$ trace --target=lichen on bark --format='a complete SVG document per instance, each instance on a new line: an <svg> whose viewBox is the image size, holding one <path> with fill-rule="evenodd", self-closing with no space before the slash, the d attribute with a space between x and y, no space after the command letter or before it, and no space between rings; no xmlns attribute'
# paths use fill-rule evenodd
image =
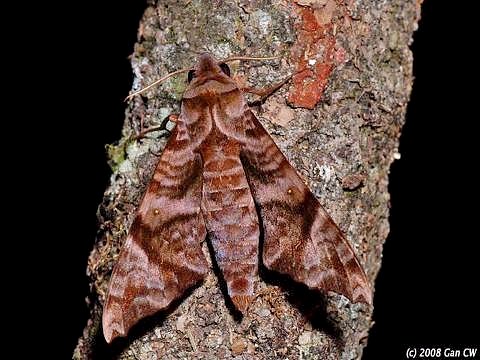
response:
<svg viewBox="0 0 480 360"><path fill-rule="evenodd" d="M391 163L397 156L398 140L403 123L412 81L412 57L408 47L419 16L420 2L399 0L387 2L346 0L250 1L167 0L149 3L141 22L132 60L135 77L133 89L141 88L168 72L193 65L198 52L207 51L220 59L232 55L283 56L277 60L233 64L234 77L255 87L268 86L304 68L308 72L282 88L254 110L260 120L350 241L373 284L381 264L382 246L388 234L388 174ZM157 126L172 113L178 113L186 78L178 76L136 98L128 104L122 138L109 148L110 163L114 173L98 211L99 231L96 244L89 258L87 271L92 283L89 301L91 316L73 356L77 359L101 358L134 359L238 358L249 359L298 358L307 359L360 359L372 322L372 309L362 304L352 304L342 296L333 294L324 296L297 286L264 279L248 315L240 322L234 319L226 306L216 275L211 271L205 281L168 313L154 318L140 329L136 329L127 340L108 347L104 342L101 331L101 311L112 267L154 166L169 134L168 128L148 134L146 138L134 141L131 136L144 127ZM306 104L299 101L311 93L297 93L313 83L315 92ZM316 31L316 36L306 36L309 30Z"/></svg>

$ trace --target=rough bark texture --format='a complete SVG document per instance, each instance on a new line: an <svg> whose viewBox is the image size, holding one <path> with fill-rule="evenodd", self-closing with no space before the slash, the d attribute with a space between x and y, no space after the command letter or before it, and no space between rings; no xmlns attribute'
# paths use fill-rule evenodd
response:
<svg viewBox="0 0 480 360"><path fill-rule="evenodd" d="M408 47L419 17L420 1L334 0L256 1L165 0L150 3L141 22L132 62L135 75L134 88L139 89L168 72L194 64L196 52L209 51L219 59L233 54L265 56L283 54L282 60L234 64L233 69L238 81L256 87L272 85L295 71L305 70L256 109L257 116L349 239L373 284L381 264L382 246L388 234L389 195L387 190L389 167L398 154L397 147L412 83L412 56ZM295 285L264 277L263 289L242 321L235 320L226 306L216 275L213 270L203 283L168 311L137 326L126 340L107 346L102 336L101 311L112 267L157 159L168 137L168 130L153 131L144 139L133 141L130 136L139 131L141 124L146 127L159 125L170 113L178 113L186 78L179 76L135 99L128 105L122 140L108 148L113 171L112 179L98 212L100 228L96 245L90 256L87 271L91 281L91 317L74 353L74 359L102 358L137 359L237 358L242 359L359 359L372 323L372 309L362 304L352 304L342 296L331 294L324 296Z"/></svg>

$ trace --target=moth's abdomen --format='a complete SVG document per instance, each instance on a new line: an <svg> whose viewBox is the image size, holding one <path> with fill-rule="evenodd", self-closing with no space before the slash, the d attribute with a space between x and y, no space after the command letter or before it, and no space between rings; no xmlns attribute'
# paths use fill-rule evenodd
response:
<svg viewBox="0 0 480 360"><path fill-rule="evenodd" d="M223 274L232 301L239 310L245 311L254 295L254 286L257 278L258 260L258 248L259 230L257 214L250 190L239 156L239 145L233 140L219 135L215 137L204 149L202 156L204 162L202 210L207 231L214 250L216 261ZM221 150L219 144L223 144Z"/></svg>

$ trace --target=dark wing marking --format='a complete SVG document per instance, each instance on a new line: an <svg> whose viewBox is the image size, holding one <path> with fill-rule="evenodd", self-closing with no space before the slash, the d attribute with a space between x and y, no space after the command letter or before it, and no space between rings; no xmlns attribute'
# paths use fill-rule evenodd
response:
<svg viewBox="0 0 480 360"><path fill-rule="evenodd" d="M200 208L202 184L202 162L185 133L183 124L178 123L160 159L152 179L147 189L113 272L103 314L103 332L108 343L118 336L125 336L131 327L141 319L168 307L171 302L182 295L185 290L202 280L209 269L201 247L201 242L205 239L206 231Z"/></svg>
<svg viewBox="0 0 480 360"><path fill-rule="evenodd" d="M251 112L246 112L245 118L246 134L242 150L242 159L249 184L263 223L264 235L263 262L267 268L285 274L313 289L336 292L344 295L354 302L371 303L371 292L367 278L350 245L334 222L322 207L278 148L264 128Z"/></svg>

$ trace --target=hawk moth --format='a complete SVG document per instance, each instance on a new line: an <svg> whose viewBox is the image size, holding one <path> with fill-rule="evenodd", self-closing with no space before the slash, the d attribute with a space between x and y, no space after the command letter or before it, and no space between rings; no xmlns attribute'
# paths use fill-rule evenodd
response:
<svg viewBox="0 0 480 360"><path fill-rule="evenodd" d="M263 238L262 261L266 268L286 275L310 288L342 294L354 302L371 303L371 293L366 276L351 247L339 229L301 179L247 105L242 92L232 78L227 65L218 62L208 54L202 54L194 69L189 72L189 84L184 94L178 119L147 188L113 271L103 314L103 331L107 342L127 334L130 328L140 320L166 308L189 288L201 281L209 270L201 245L208 235L216 261L226 283L229 296L237 309L245 313L254 296L255 284L258 280L259 242L262 227Z"/></svg>

